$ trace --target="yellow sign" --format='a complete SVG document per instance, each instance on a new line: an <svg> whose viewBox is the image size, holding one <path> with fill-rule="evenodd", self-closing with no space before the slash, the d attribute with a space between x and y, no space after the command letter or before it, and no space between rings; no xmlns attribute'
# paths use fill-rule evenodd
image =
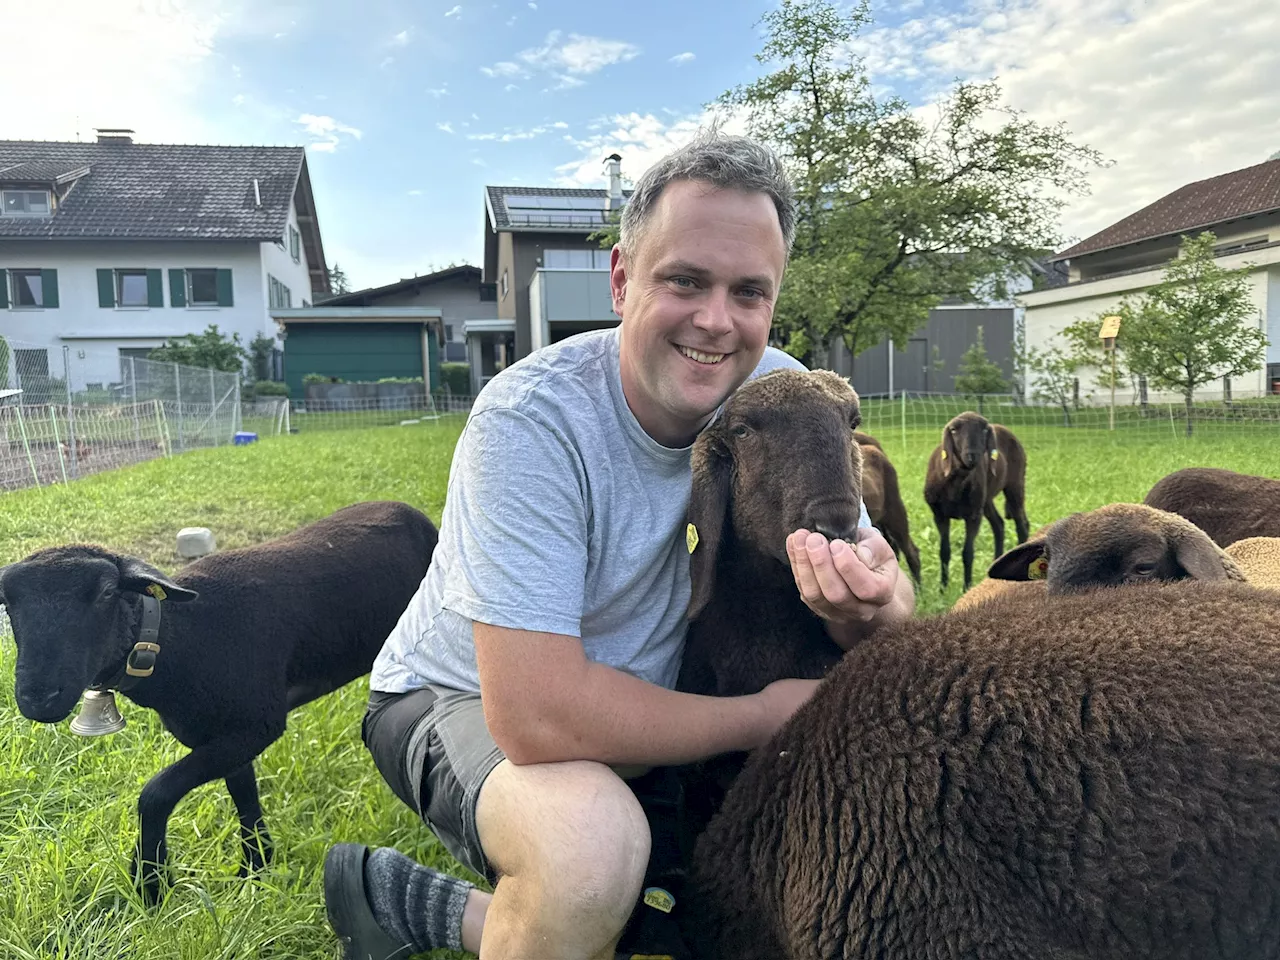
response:
<svg viewBox="0 0 1280 960"><path fill-rule="evenodd" d="M1100 339L1112 339L1118 336L1120 328L1121 318L1117 315L1103 317L1103 322L1101 330L1099 334Z"/></svg>
<svg viewBox="0 0 1280 960"><path fill-rule="evenodd" d="M689 554L692 554L699 542L699 537L694 523L688 523L686 531L686 543Z"/></svg>

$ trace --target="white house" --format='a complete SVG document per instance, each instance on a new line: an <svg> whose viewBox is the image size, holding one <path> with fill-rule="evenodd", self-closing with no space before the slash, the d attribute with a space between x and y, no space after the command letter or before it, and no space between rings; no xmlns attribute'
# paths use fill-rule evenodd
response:
<svg viewBox="0 0 1280 960"><path fill-rule="evenodd" d="M271 308L308 306L330 289L305 153L301 147L205 146L134 143L130 131L101 131L91 143L0 141L0 331L11 343L19 371L62 376L62 347L85 356L74 365L73 390L95 381L107 384L121 380L121 358L142 357L174 336L202 332L213 323L225 334L238 333L245 347L257 336L277 337Z"/></svg>
<svg viewBox="0 0 1280 960"><path fill-rule="evenodd" d="M1068 282L1061 286L1020 294L1025 310L1026 345L1039 348L1053 345L1056 334L1075 321L1100 315L1162 280L1164 267L1176 256L1182 238L1207 231L1215 233L1217 261L1224 269L1251 265L1250 293L1257 312L1255 322L1269 340L1265 362L1255 373L1232 379L1232 392L1280 393L1280 163L1278 159L1186 185L1049 259L1067 266ZM1120 390L1125 402L1133 398Z"/></svg>

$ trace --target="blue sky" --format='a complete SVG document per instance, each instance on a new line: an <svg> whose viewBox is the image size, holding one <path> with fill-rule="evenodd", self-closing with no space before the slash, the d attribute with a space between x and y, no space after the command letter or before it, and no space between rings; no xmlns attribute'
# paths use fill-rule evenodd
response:
<svg viewBox="0 0 1280 960"><path fill-rule="evenodd" d="M771 0L651 0L645 3L506 0L495 2L251 2L247 0L66 0L56 66L40 44L8 49L0 64L0 87L39 90L39 95L8 106L0 137L87 139L95 126L127 126L144 141L306 144L328 259L342 264L356 286L381 284L454 261L480 262L485 183L600 186L602 156L617 149L630 178L694 132L719 93L760 74L758 19ZM887 0L874 5L875 23L857 43L878 86L901 93L922 109L956 77L999 78L1012 105L1045 122L1064 120L1079 139L1103 149L1112 163L1094 174L1092 196L1073 200L1063 219L1068 236L1085 236L1190 180L1261 162L1280 146L1280 5L1266 0ZM5 14L11 35L48 30L43 14L31 3Z"/></svg>

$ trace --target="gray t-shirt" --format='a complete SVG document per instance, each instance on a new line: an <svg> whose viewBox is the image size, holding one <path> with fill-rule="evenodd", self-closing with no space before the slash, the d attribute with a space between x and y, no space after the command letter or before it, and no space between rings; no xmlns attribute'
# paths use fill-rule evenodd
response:
<svg viewBox="0 0 1280 960"><path fill-rule="evenodd" d="M471 622L581 637L587 657L671 689L676 682L683 648L690 586L685 530L691 487L690 448L666 449L645 433L624 400L619 371L619 336L616 328L578 335L533 353L495 377L478 397L454 452L437 548L426 577L373 664L370 689L397 694L430 684L480 691ZM805 368L784 352L769 347L752 377L779 367Z"/></svg>

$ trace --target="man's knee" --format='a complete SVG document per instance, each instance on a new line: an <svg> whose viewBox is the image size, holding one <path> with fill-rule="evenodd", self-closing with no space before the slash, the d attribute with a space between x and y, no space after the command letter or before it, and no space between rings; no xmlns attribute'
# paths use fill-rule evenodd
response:
<svg viewBox="0 0 1280 960"><path fill-rule="evenodd" d="M606 766L589 761L516 767L505 760L492 773L481 790L476 822L486 854L499 873L531 881L528 894L557 900L567 915L613 917L623 924L639 895L650 852L650 836L645 814L628 785Z"/></svg>

